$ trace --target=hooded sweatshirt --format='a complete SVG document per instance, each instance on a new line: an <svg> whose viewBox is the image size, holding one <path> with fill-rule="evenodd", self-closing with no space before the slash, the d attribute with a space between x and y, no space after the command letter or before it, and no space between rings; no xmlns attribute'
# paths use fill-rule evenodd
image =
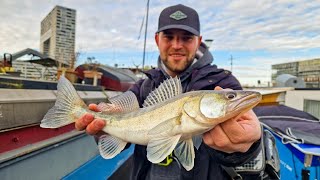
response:
<svg viewBox="0 0 320 180"><path fill-rule="evenodd" d="M146 146L136 145L132 159L131 179L212 179L230 179L229 175L222 169L221 165L228 166L237 166L247 161L258 154L260 150L260 141L256 141L246 153L238 153L238 152L229 154L211 148L203 143L196 152L194 168L188 172L182 167L181 169L179 163L175 161L168 166L160 166L156 164L153 164L147 160ZM239 82L229 71L222 69L218 69L216 65L210 65L213 61L213 57L204 43L202 43L199 48L194 61L184 72L179 75L183 88L183 92L186 92L196 90L212 90L217 86L224 88L230 88L236 90L241 90L242 88ZM165 79L169 78L169 75L166 73L166 69L159 56L158 61L158 68L145 72L147 78L139 81L130 89L137 96L140 106L142 106L143 102L151 91L160 85Z"/></svg>

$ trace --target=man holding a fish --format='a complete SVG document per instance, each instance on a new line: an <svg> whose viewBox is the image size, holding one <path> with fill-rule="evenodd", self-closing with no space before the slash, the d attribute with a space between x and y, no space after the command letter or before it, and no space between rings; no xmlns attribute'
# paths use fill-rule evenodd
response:
<svg viewBox="0 0 320 180"><path fill-rule="evenodd" d="M192 8L179 4L179 5L167 7L160 14L158 25L158 30L155 35L155 41L158 47L160 54L158 61L158 68L146 72L147 78L138 82L129 90L136 95L140 108L150 92L157 88L166 78L179 76L182 86L182 93L199 90L219 90L226 89L241 90L242 88L237 79L228 71L222 69L218 69L215 65L211 65L213 58L205 44L201 42L203 37L200 34L200 24L198 13ZM146 146L139 145L135 145L135 150L133 156L132 172L131 179L221 179L230 179L229 175L225 172L222 166L239 166L258 154L260 147L261 128L258 119L252 110L247 109L248 111L221 123L217 125L212 129L203 134L201 145L195 151L194 168L188 171L181 166L175 156L171 155L162 162L155 164L148 162ZM93 114L88 113L77 120L75 125L77 130L84 130L91 135L100 135L101 130L108 125L105 120L95 118ZM104 111L98 106L92 103L88 108L94 111ZM174 161L167 162L170 157Z"/></svg>

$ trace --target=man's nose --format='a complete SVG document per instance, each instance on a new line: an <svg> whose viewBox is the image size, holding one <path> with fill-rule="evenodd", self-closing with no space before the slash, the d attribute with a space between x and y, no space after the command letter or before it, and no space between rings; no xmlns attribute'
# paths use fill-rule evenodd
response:
<svg viewBox="0 0 320 180"><path fill-rule="evenodd" d="M172 43L172 47L176 49L180 49L182 46L182 42L180 38L179 37L175 37L174 39L173 37Z"/></svg>

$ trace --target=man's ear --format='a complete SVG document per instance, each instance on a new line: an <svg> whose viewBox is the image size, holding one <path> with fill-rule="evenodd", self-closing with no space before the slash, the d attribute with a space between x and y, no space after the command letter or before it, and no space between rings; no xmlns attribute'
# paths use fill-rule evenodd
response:
<svg viewBox="0 0 320 180"><path fill-rule="evenodd" d="M200 47L202 40L202 36L199 36L198 39L198 49Z"/></svg>
<svg viewBox="0 0 320 180"><path fill-rule="evenodd" d="M155 36L155 40L158 47L159 47L159 33L156 33Z"/></svg>

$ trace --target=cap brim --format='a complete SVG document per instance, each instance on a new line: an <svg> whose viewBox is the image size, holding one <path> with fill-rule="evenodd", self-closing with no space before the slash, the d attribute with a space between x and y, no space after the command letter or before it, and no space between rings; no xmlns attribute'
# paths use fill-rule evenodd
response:
<svg viewBox="0 0 320 180"><path fill-rule="evenodd" d="M201 35L200 34L199 31L198 31L191 27L184 25L169 25L165 26L159 29L156 33L158 33L165 30L172 29L178 29L185 30L197 36Z"/></svg>

